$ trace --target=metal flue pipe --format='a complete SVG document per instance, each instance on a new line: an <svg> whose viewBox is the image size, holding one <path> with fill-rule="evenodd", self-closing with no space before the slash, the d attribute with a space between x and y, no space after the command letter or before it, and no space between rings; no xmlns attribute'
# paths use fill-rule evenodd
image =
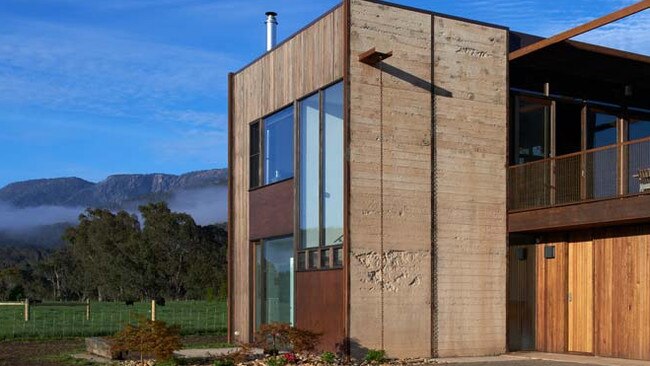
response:
<svg viewBox="0 0 650 366"><path fill-rule="evenodd" d="M269 11L270 12L266 12L266 22L265 20L267 31L267 51L269 51L276 46L277 38L277 24L278 26L277 17L277 13Z"/></svg>

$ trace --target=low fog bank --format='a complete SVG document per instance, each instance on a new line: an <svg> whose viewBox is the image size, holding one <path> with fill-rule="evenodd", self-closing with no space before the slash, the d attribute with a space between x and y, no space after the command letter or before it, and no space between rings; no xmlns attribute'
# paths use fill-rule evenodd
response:
<svg viewBox="0 0 650 366"><path fill-rule="evenodd" d="M42 206L37 207L19 208L0 202L0 241L9 239L13 242L30 242L36 245L50 246L54 242L60 242L60 235L67 226L75 225L78 221L78 216L87 209L83 207ZM173 193L167 203L172 211L190 214L198 225L206 225L225 222L227 218L227 187L211 187L201 189L178 191ZM131 207L124 207L130 212L137 214L137 208ZM41 244L33 242L35 241L42 242Z"/></svg>
<svg viewBox="0 0 650 366"><path fill-rule="evenodd" d="M175 212L182 212L190 214L198 225L206 225L225 222L227 219L227 187L211 187L201 189L181 191L175 192L168 204L171 210Z"/></svg>
<svg viewBox="0 0 650 366"><path fill-rule="evenodd" d="M86 208L76 207L45 206L22 208L17 208L4 203L0 203L0 231L19 232L31 229L35 227L46 226L62 223L74 223L78 221L79 214L83 212Z"/></svg>

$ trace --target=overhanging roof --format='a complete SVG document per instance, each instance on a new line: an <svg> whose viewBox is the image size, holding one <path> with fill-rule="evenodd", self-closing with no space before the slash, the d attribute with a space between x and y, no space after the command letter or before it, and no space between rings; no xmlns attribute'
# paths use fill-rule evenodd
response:
<svg viewBox="0 0 650 366"><path fill-rule="evenodd" d="M598 101L616 103L650 110L650 56L643 55L577 41L565 40L510 61L510 85L515 88L521 88L542 92L544 83L550 83L551 93ZM544 38L518 32L510 32L510 51L524 48L528 45L537 43ZM632 86L633 96L624 97L625 86Z"/></svg>
<svg viewBox="0 0 650 366"><path fill-rule="evenodd" d="M598 28L627 17L650 8L650 0L644 0L584 24L560 33L556 35L528 45L519 49L512 51L508 57L511 61L545 48L568 40L572 38Z"/></svg>

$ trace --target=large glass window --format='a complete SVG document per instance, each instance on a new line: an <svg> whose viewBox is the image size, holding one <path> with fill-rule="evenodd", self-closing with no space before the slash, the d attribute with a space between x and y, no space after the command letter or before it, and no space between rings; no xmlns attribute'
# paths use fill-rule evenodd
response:
<svg viewBox="0 0 650 366"><path fill-rule="evenodd" d="M325 90L323 94L324 121L323 132L323 211L325 245L343 245L343 171L343 137L343 89L342 84L337 84Z"/></svg>
<svg viewBox="0 0 650 366"><path fill-rule="evenodd" d="M294 252L293 241L291 237L263 241L255 246L255 310L256 328L261 324L276 323L283 323L294 324L294 313L293 309L294 299L294 263L293 258Z"/></svg>
<svg viewBox="0 0 650 366"><path fill-rule="evenodd" d="M293 177L293 108L289 107L269 117L264 120L264 158L265 162L264 169L264 184L269 184L289 178Z"/></svg>
<svg viewBox="0 0 650 366"><path fill-rule="evenodd" d="M551 106L550 102L543 100L539 100L522 97L517 97L516 102L515 139L514 164L521 164L543 159L550 156L550 117Z"/></svg>
<svg viewBox="0 0 650 366"><path fill-rule="evenodd" d="M646 119L633 119L629 121L628 128L628 141L650 137L650 118Z"/></svg>
<svg viewBox="0 0 650 366"><path fill-rule="evenodd" d="M646 186L642 177L645 171L650 170L650 143L646 141L629 144L624 147L624 153L627 160L627 172L628 192L633 194L645 191ZM632 141L650 137L650 118L636 118L629 119L627 131L627 140Z"/></svg>
<svg viewBox="0 0 650 366"><path fill-rule="evenodd" d="M320 101L319 94L315 94L300 103L300 159L301 163L300 176L300 235L302 248L311 248L319 246L320 238L320 218L319 214L320 210L320 194L319 190L320 186L320 110L319 105Z"/></svg>
<svg viewBox="0 0 650 366"><path fill-rule="evenodd" d="M580 104L560 102L556 102L556 125L555 129L556 143L555 157L578 152L581 150L581 144L582 130L581 126L582 114L582 110L583 106Z"/></svg>
<svg viewBox="0 0 650 366"><path fill-rule="evenodd" d="M344 168L343 87L342 83L337 83L300 102L300 180L299 184L300 230L300 248L308 251L300 253L299 265L304 263L306 268L315 269L341 265L342 255L335 247L343 244L343 180Z"/></svg>
<svg viewBox="0 0 650 366"><path fill-rule="evenodd" d="M618 117L612 114L590 111L587 121L587 149L591 149L616 144L617 140L617 123Z"/></svg>
<svg viewBox="0 0 650 366"><path fill-rule="evenodd" d="M251 124L250 129L250 149L249 153L250 159L250 187L253 188L263 185L271 184L280 181L293 177L294 154L293 143L293 107L288 107L262 120Z"/></svg>

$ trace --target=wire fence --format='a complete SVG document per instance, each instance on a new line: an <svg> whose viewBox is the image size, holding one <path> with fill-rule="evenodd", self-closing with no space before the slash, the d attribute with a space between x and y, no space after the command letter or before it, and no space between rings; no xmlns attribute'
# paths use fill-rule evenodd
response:
<svg viewBox="0 0 650 366"><path fill-rule="evenodd" d="M46 339L111 335L122 329L126 324L135 323L142 317L151 318L151 302L138 302L128 306L122 302L90 303L90 313L88 317L84 307L62 305L52 306L43 305L30 307L29 321L25 321L23 308L14 306L0 306L0 340L15 339ZM169 324L180 325L182 335L208 334L217 334L226 332L226 304L222 301L167 301L165 306L157 305L155 319Z"/></svg>

